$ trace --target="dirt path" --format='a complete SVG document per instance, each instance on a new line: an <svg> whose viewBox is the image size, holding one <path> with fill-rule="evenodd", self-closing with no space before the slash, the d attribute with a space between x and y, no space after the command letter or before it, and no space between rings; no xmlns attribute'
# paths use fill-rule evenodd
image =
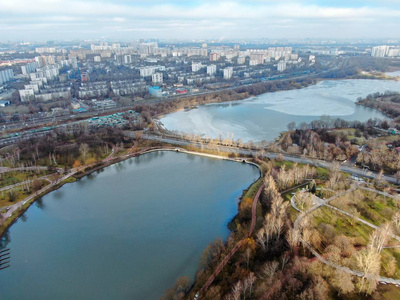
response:
<svg viewBox="0 0 400 300"><path fill-rule="evenodd" d="M245 244L247 239L253 232L255 228L257 215L256 216L257 203L260 195L264 187L263 183L258 190L253 200L252 207L252 219L250 228L248 232L245 237L236 244L229 253L219 264L212 274L196 295L203 295L207 290L214 280L219 274L232 257L238 250L241 246Z"/></svg>

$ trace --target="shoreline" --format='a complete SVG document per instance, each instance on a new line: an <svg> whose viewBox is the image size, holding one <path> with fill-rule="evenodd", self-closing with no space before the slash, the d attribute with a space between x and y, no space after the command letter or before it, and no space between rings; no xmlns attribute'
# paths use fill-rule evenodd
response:
<svg viewBox="0 0 400 300"><path fill-rule="evenodd" d="M83 170L72 173L66 178L49 187L45 186L42 190L30 195L26 198L15 204L19 206L9 217L3 220L0 230L0 239L4 237L4 236L11 227L29 208L33 204L39 199L69 183L73 183L78 180L93 173L94 172L126 160L132 158L145 154L162 151L169 151L183 153L217 159L230 161L238 163L245 163L256 167L259 171L259 177L249 185L248 189L262 177L262 170L260 166L255 163L242 158L243 159L236 159L223 156L187 150L179 147L168 147L164 148L160 147L161 148L150 149L129 154L122 155L114 158L108 161L103 161L92 166L88 166ZM76 179L72 182L66 181L70 178ZM236 217L237 213L232 219L231 221ZM242 191L242 195L243 193L245 190ZM2 227L6 224L4 228Z"/></svg>

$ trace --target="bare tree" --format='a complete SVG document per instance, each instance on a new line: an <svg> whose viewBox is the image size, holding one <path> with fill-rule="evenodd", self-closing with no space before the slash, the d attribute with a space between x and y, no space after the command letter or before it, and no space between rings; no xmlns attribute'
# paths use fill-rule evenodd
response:
<svg viewBox="0 0 400 300"><path fill-rule="evenodd" d="M261 273L263 278L270 279L273 277L278 269L279 263L276 261L269 261L271 262L266 262L261 269Z"/></svg>
<svg viewBox="0 0 400 300"><path fill-rule="evenodd" d="M304 211L311 207L313 203L312 194L309 193L303 190L298 192L294 195L294 198L296 205L300 210Z"/></svg>
<svg viewBox="0 0 400 300"><path fill-rule="evenodd" d="M381 264L381 259L380 255L375 248L371 247L366 248L361 250L356 253L354 257L355 257L356 263L358 267L364 274L361 278L359 282L358 287L359 291L367 294L371 294L375 290L377 281L379 277L380 268Z"/></svg>
<svg viewBox="0 0 400 300"><path fill-rule="evenodd" d="M352 276L349 274L340 270L335 270L331 280L332 285L339 291L339 295L343 295L348 294L354 291L355 286L352 280Z"/></svg>
<svg viewBox="0 0 400 300"><path fill-rule="evenodd" d="M370 244L371 247L375 249L379 253L381 252L383 248L387 243L391 236L392 236L393 230L391 223L386 223L383 225L378 229L374 231L371 237Z"/></svg>
<svg viewBox="0 0 400 300"><path fill-rule="evenodd" d="M84 162L85 161L86 161L87 156L89 152L89 148L88 144L84 143L82 143L79 148L79 150L82 156Z"/></svg>

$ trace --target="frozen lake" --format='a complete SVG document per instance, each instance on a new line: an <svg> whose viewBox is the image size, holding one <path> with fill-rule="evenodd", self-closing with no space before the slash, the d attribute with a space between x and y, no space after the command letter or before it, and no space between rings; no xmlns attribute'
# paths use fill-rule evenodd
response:
<svg viewBox="0 0 400 300"><path fill-rule="evenodd" d="M302 89L269 93L240 101L206 105L187 111L181 111L170 114L160 120L167 129L215 138L220 136L225 138L228 134L236 139L259 141L264 140L272 140L279 136L280 132L287 130L287 125L291 122L298 124L304 122L308 123L326 114L334 118L339 117L349 121L365 121L371 118L385 118L383 114L375 110L354 104L358 97L364 97L371 93L389 91L400 91L400 82L376 80L330 80L320 82L315 85Z"/></svg>

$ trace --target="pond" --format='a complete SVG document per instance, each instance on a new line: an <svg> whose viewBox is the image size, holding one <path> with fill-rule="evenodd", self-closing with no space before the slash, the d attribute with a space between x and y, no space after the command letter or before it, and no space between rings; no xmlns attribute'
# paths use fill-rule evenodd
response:
<svg viewBox="0 0 400 300"><path fill-rule="evenodd" d="M177 278L185 275L194 278L200 256L206 246L216 238L226 239L229 234L227 224L237 212L237 204L243 190L259 177L259 170L251 165L174 152L161 151L147 154L107 167L74 183L65 185L58 190L50 193L33 205L28 210L9 230L2 242L11 250L11 267L0 272L0 290L2 299L159 299L167 289L173 286Z"/></svg>

